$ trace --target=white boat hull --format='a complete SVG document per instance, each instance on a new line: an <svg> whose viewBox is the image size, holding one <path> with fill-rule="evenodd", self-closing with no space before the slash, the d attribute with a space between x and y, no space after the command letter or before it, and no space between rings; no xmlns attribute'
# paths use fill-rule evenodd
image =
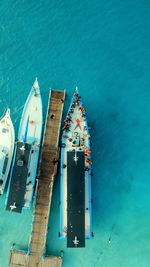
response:
<svg viewBox="0 0 150 267"><path fill-rule="evenodd" d="M67 152L72 150L76 151L75 153L79 151L86 151L90 152L90 136L88 131L88 127L86 118L87 117L83 116L84 111L79 108L83 107L81 99L78 104L73 107L73 113L71 113L71 120L69 123L69 130L64 129L62 137L61 160L61 177L60 181L61 185L60 202L60 238L67 238L67 167L66 169L67 163ZM85 155L85 168L88 168L88 171L85 171L85 238L89 239L92 237L91 220L91 208L92 210L91 203L91 166L90 153L87 158ZM77 126L76 120L78 119L80 122L80 126ZM71 104L75 100L73 97ZM72 107L70 105L69 113ZM87 161L88 158L89 164Z"/></svg>
<svg viewBox="0 0 150 267"><path fill-rule="evenodd" d="M3 194L6 184L9 173L13 155L15 138L14 128L10 117L10 111L8 108L4 116L0 121L0 194Z"/></svg>
<svg viewBox="0 0 150 267"><path fill-rule="evenodd" d="M9 185L6 204L7 210L10 210L10 207L14 202L17 203L17 207L14 211L21 213L22 207L27 208L31 207L33 196L36 177L39 155L42 133L43 121L42 102L38 83L36 79L32 87L29 95L26 101L23 111L20 124L17 143L11 171L11 179ZM26 169L21 175L21 166ZM21 152L24 159L24 155L26 155L24 160L21 159ZM22 179L22 184L20 180L20 179ZM17 161L18 156L19 160ZM16 187L17 184L18 190Z"/></svg>
<svg viewBox="0 0 150 267"><path fill-rule="evenodd" d="M41 140L43 121L42 101L38 84L36 80L32 88L28 98L25 105L22 115L19 132L18 135L18 141L22 142L22 141L32 145L32 152L30 157L30 161L28 167L28 173L29 175L27 179L26 188L25 199L25 203L24 207L29 208L32 202L34 188L37 168L39 155Z"/></svg>

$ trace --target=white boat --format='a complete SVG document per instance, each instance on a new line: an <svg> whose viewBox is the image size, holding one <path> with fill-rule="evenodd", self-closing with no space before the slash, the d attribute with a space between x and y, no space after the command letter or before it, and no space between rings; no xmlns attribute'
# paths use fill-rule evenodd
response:
<svg viewBox="0 0 150 267"><path fill-rule="evenodd" d="M1 118L0 123L0 194L3 194L6 184L9 173L10 168L12 160L14 148L15 136L14 129L11 118L10 117L10 109L7 109L7 110L4 116Z"/></svg>
<svg viewBox="0 0 150 267"><path fill-rule="evenodd" d="M11 180L9 188L7 203L7 209L11 210L10 206L12 206L15 202L16 207L13 211L17 212L21 212L22 207L29 208L32 202L37 170L39 154L41 141L43 121L42 101L38 82L36 78L26 102L23 111L20 124L17 144L15 152L15 156L13 161L13 165L11 173Z"/></svg>
<svg viewBox="0 0 150 267"><path fill-rule="evenodd" d="M87 121L83 104L77 88L76 89L70 105L63 129L61 144L61 158L60 171L61 175L60 182L60 230L59 235L61 239L67 238L67 247L85 247L85 239L89 239L93 236L92 229L92 207L91 184L92 169L91 164L90 138Z"/></svg>

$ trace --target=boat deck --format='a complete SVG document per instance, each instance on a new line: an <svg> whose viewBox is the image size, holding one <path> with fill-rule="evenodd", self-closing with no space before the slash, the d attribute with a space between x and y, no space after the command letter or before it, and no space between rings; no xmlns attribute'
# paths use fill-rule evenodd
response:
<svg viewBox="0 0 150 267"><path fill-rule="evenodd" d="M38 181L34 213L33 217L32 228L28 252L23 252L12 250L10 255L9 266L12 267L17 267L21 266L28 267L49 267L47 266L56 267L62 267L62 258L53 256L46 256L46 241L48 229L48 223L50 211L51 202L54 179L57 169L57 164L54 164L54 159L57 159L58 155L58 145L60 130L64 101L61 100L65 98L65 91L61 91L52 90L50 96L49 100L49 104L47 112L47 117L45 125L44 136L41 154L40 165L40 176Z"/></svg>
<svg viewBox="0 0 150 267"><path fill-rule="evenodd" d="M80 237L79 245L84 246L83 235L83 226L82 229L82 238L81 235L81 231L78 231L77 226L77 221L83 225L83 218L82 214L83 212L85 217L84 224L84 231L85 239L90 239L92 236L92 217L91 213L92 211L92 207L91 200L92 202L91 187L91 175L92 169L91 164L86 160L91 159L90 152L90 136L88 126L87 119L83 103L81 97L79 103L77 104L74 103L74 97L73 97L69 108L68 113L66 118L70 118L69 123L69 131L67 131L64 124L64 129L62 137L61 160L61 174L60 181L61 179L60 200L60 238L62 239L67 238L67 246L73 246L73 242L72 238L73 232L75 236ZM72 212L71 211L69 215L68 206L68 179L68 161L67 156L69 152L74 150L78 153L84 150L85 154L84 161L85 159L84 183L85 181L83 195L85 196L84 201L80 202L85 206L83 210L78 213ZM76 222L74 226L72 224L74 231L68 227L70 224L70 220ZM81 185L81 181L79 181L83 178L79 175L80 171L78 169L78 173L76 181L78 178L80 187ZM77 118L80 122L80 126L77 126ZM74 168L72 165L72 177L74 173ZM74 184L74 179L73 177L71 183ZM69 175L69 180L71 179L71 175ZM72 216L76 217L71 219L71 215ZM66 165L66 168L62 167L64 166Z"/></svg>

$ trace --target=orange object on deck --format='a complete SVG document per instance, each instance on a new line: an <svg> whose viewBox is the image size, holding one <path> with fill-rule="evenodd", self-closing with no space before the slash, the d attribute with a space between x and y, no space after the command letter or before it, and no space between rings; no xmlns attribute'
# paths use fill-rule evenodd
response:
<svg viewBox="0 0 150 267"><path fill-rule="evenodd" d="M91 152L87 147L85 150L85 153L90 154Z"/></svg>
<svg viewBox="0 0 150 267"><path fill-rule="evenodd" d="M76 119L76 124L79 125L80 125L80 120L78 119Z"/></svg>

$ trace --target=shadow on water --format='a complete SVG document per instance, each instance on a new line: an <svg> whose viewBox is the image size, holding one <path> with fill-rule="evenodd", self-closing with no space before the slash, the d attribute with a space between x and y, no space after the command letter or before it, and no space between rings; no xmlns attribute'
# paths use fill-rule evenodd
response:
<svg viewBox="0 0 150 267"><path fill-rule="evenodd" d="M123 210L125 199L132 189L132 183L134 178L132 171L129 167L130 150L128 148L128 141L129 143L126 127L127 123L126 114L126 108L113 99L107 98L106 102L102 106L98 113L101 114L90 124L94 126L91 132L91 137L93 142L92 146L93 166L93 179L92 183L93 203L93 229L95 238L100 241L100 248L94 263L93 266L97 267L106 255L111 246L115 241L120 232L119 215Z"/></svg>
<svg viewBox="0 0 150 267"><path fill-rule="evenodd" d="M118 214L122 210L125 195L131 192L133 176L131 171L126 168L128 161L129 157L128 144L128 140L126 134L126 128L125 110L118 106L113 105L107 109L107 107L99 112L100 114L99 118L95 121L94 126L94 130L92 130L92 137L93 143L92 147L93 163L94 174L92 183L93 189L92 188L94 201L93 208L93 217L96 218L94 225L95 230L102 223L113 218L114 214Z"/></svg>

